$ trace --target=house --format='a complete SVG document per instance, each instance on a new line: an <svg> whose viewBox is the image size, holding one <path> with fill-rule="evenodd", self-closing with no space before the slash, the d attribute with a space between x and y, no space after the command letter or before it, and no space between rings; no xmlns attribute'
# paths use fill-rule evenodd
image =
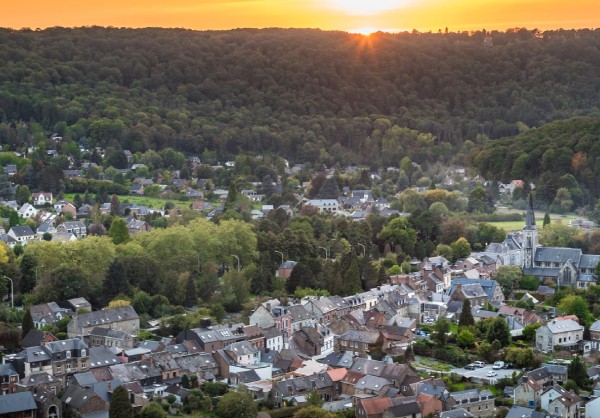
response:
<svg viewBox="0 0 600 418"><path fill-rule="evenodd" d="M66 202L58 212L64 214L70 214L73 220L77 218L77 213L78 213L77 209L72 203L68 202Z"/></svg>
<svg viewBox="0 0 600 418"><path fill-rule="evenodd" d="M373 345L382 344L383 338L380 332L370 331L363 331L351 330L335 338L335 344L334 348L336 352L346 351L351 353L356 356L363 358L368 358L369 352L372 348Z"/></svg>
<svg viewBox="0 0 600 418"><path fill-rule="evenodd" d="M69 338L82 338L87 337L94 328L98 326L105 326L113 329L127 332L131 334L137 334L139 330L140 324L139 316L131 306L122 307L79 314L75 314L67 326L67 330Z"/></svg>
<svg viewBox="0 0 600 418"><path fill-rule="evenodd" d="M12 418L27 418L36 417L37 411L37 407L32 392L27 391L16 393L0 396L0 416Z"/></svg>
<svg viewBox="0 0 600 418"><path fill-rule="evenodd" d="M328 297L324 296L315 297L309 298L303 301L303 305L306 310L310 313L314 315L318 322L324 324L328 324L337 318L337 306Z"/></svg>
<svg viewBox="0 0 600 418"><path fill-rule="evenodd" d="M600 351L600 320L597 320L591 325L589 329L592 348L593 351Z"/></svg>
<svg viewBox="0 0 600 418"><path fill-rule="evenodd" d="M560 321L553 320L537 329L536 332L535 348L539 351L545 352L552 352L556 347L569 348L577 347L578 343L583 339L583 335L584 327L572 319L568 319Z"/></svg>
<svg viewBox="0 0 600 418"><path fill-rule="evenodd" d="M63 170L63 175L64 173L65 178L71 179L76 178L82 178L83 176L83 171L81 170Z"/></svg>
<svg viewBox="0 0 600 418"><path fill-rule="evenodd" d="M25 245L29 242L33 241L35 239L35 235L30 226L26 225L27 226L14 226L10 228L7 234L17 241L20 245Z"/></svg>
<svg viewBox="0 0 600 418"><path fill-rule="evenodd" d="M439 418L473 418L473 415L462 408L458 408L453 410L448 411L444 411L439 414Z"/></svg>
<svg viewBox="0 0 600 418"><path fill-rule="evenodd" d="M35 327L39 329L46 325L52 325L56 323L66 317L70 316L72 312L68 309L59 307L55 302L50 302L44 304L34 305L30 307L30 310Z"/></svg>
<svg viewBox="0 0 600 418"><path fill-rule="evenodd" d="M555 385L543 392L540 398L541 409L545 410L554 415L555 415L567 418L579 418L579 410L583 405L583 400L575 394L564 389L560 385Z"/></svg>
<svg viewBox="0 0 600 418"><path fill-rule="evenodd" d="M271 301L268 301L258 306L256 310L249 316L249 325L257 325L264 330L271 327L275 327L284 334L286 338L292 334L292 316L289 307L281 306L279 300L275 300Z"/></svg>
<svg viewBox="0 0 600 418"><path fill-rule="evenodd" d="M314 199L309 201L308 201L307 205L314 207L318 209L319 213L324 213L337 214L339 211L339 202L335 199Z"/></svg>
<svg viewBox="0 0 600 418"><path fill-rule="evenodd" d="M474 418L479 418L491 416L494 412L494 397L493 393L486 389L471 389L467 390L450 393L448 398L447 403L449 409L463 409L472 414Z"/></svg>
<svg viewBox="0 0 600 418"><path fill-rule="evenodd" d="M141 220L138 220L134 218L130 218L127 222L127 226L130 234L134 235L140 232L147 232L151 230L152 229L150 225L150 224L145 221Z"/></svg>
<svg viewBox="0 0 600 418"><path fill-rule="evenodd" d="M319 333L315 327L303 327L294 333L293 337L296 344L302 353L311 357L317 356L321 354L321 348L323 344L323 336Z"/></svg>
<svg viewBox="0 0 600 418"><path fill-rule="evenodd" d="M38 408L37 418L56 418L62 416L62 404L61 400L57 397L56 393L50 390L37 387L33 391L34 400Z"/></svg>
<svg viewBox="0 0 600 418"><path fill-rule="evenodd" d="M288 279L292 272L297 262L289 260L284 262L279 266L279 267L276 273L276 277L280 277L284 279Z"/></svg>
<svg viewBox="0 0 600 418"><path fill-rule="evenodd" d="M52 375L56 378L61 379L64 385L67 380L67 376L83 371L88 371L90 368L89 348L84 342L78 339L71 338L71 339L64 340L46 343L43 347L50 358L52 366Z"/></svg>
<svg viewBox="0 0 600 418"><path fill-rule="evenodd" d="M420 418L424 416L421 411L421 406L416 399L397 404L385 410L383 414L383 418Z"/></svg>
<svg viewBox="0 0 600 418"><path fill-rule="evenodd" d="M67 304L69 307L73 312L77 312L80 310L85 309L91 312L92 308L92 307L91 303L84 298L82 297L76 297L78 298L74 298L67 300Z"/></svg>
<svg viewBox="0 0 600 418"><path fill-rule="evenodd" d="M53 226L51 222L44 222L37 228L36 232L36 236L42 238L44 234L49 233L47 234L54 235L57 231L57 229Z"/></svg>
<svg viewBox="0 0 600 418"><path fill-rule="evenodd" d="M470 301L472 307L475 306L485 306L488 301L488 297L482 287L480 283L459 284L460 283L450 288L449 294L452 300L457 301L463 301L467 299Z"/></svg>
<svg viewBox="0 0 600 418"><path fill-rule="evenodd" d="M142 184L132 184L130 188L130 193L135 195L142 196L144 195L144 185Z"/></svg>
<svg viewBox="0 0 600 418"><path fill-rule="evenodd" d="M37 215L38 211L34 206L28 203L24 203L17 211L18 214L20 218L33 218Z"/></svg>
<svg viewBox="0 0 600 418"><path fill-rule="evenodd" d="M272 393L272 397L275 408L281 408L286 404L290 404L293 398L309 396L308 395L315 390L322 400L326 402L332 401L337 399L337 395L335 391L335 385L328 373L324 372L309 376L295 377L295 378L273 382Z"/></svg>
<svg viewBox="0 0 600 418"><path fill-rule="evenodd" d="M539 368L526 373L521 379L520 383L514 388L514 401L516 405L526 406L532 408L536 408L540 406L541 398L542 393L548 388L554 385L559 385L567 381L567 370L566 366L544 364L543 366Z"/></svg>
<svg viewBox="0 0 600 418"><path fill-rule="evenodd" d="M12 364L8 363L9 364L0 364L0 385L1 395L15 393L16 389L16 386L19 381L19 375Z"/></svg>
<svg viewBox="0 0 600 418"><path fill-rule="evenodd" d="M66 409L70 411L70 416L74 418L81 418L93 416L106 416L109 409L109 402L102 399L99 395L88 389L86 389L76 385L69 385L63 396L63 401Z"/></svg>
<svg viewBox="0 0 600 418"><path fill-rule="evenodd" d="M370 360L363 358L356 358L349 370L353 372L358 372L384 378L392 382L393 386L399 390L405 396L411 396L415 394L411 385L421 380L421 379L411 367L405 364L393 363L387 363L382 361Z"/></svg>
<svg viewBox="0 0 600 418"><path fill-rule="evenodd" d="M598 397L585 404L585 418L595 418L599 416L600 416L600 397Z"/></svg>
<svg viewBox="0 0 600 418"><path fill-rule="evenodd" d="M102 346L113 347L126 350L134 348L137 343L137 337L132 335L129 333L124 331L116 330L106 327L95 327L90 332L88 336L84 339L90 347Z"/></svg>
<svg viewBox="0 0 600 418"><path fill-rule="evenodd" d="M39 192L37 193L32 193L31 197L33 202L33 205L38 206L43 206L46 204L51 204L53 200L53 197L52 193L43 192Z"/></svg>
<svg viewBox="0 0 600 418"><path fill-rule="evenodd" d="M85 238L87 235L87 228L83 222L79 221L69 221L61 224L57 226L57 232L70 233L74 235L78 238Z"/></svg>

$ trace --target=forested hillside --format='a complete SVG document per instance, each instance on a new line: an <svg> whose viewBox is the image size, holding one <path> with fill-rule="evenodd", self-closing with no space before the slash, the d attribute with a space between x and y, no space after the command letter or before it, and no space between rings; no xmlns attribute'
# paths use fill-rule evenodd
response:
<svg viewBox="0 0 600 418"><path fill-rule="evenodd" d="M86 137L88 144L141 151L168 147L223 159L242 151L261 153L277 152L294 162L332 163L367 163L373 166L394 165L407 153L415 161L461 162L468 148L484 139L511 136L526 128L577 115L597 114L600 101L600 31L519 31L491 33L493 47L484 46L484 34L377 34L367 37L339 32L273 29L214 32L156 29L137 30L93 27L74 29L55 28L41 31L0 29L0 142L16 147L38 142L45 134L55 132L76 143Z"/></svg>
<svg viewBox="0 0 600 418"><path fill-rule="evenodd" d="M579 117L550 123L538 129L533 129L514 137L489 142L480 150L473 152L468 161L485 177L493 180L506 181L513 179L529 179L536 182L536 200L543 207L554 202L560 189L566 189L569 197L578 208L590 202L590 192L593 197L598 197L600 190L598 179L600 175L600 117Z"/></svg>

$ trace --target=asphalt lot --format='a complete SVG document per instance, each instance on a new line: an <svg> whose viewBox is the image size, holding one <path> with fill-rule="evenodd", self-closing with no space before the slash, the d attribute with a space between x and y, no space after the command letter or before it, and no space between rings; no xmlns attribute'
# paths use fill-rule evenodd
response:
<svg viewBox="0 0 600 418"><path fill-rule="evenodd" d="M518 374L519 370L517 369L502 369L494 370L491 364L481 368L476 368L475 370L471 370L460 368L452 369L450 372L469 378L473 378L478 379L485 380L490 382L490 384L495 384L497 380L507 377L511 377L515 370ZM492 377L488 377L487 373L492 370L496 372L497 376Z"/></svg>

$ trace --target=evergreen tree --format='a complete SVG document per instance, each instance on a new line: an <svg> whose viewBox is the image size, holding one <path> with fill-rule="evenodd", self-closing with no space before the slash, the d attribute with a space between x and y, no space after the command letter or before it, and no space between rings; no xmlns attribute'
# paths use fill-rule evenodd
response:
<svg viewBox="0 0 600 418"><path fill-rule="evenodd" d="M37 260L32 252L25 252L22 257L20 262L19 267L22 277L20 283L20 289L21 293L28 293L32 292L36 284L36 280Z"/></svg>
<svg viewBox="0 0 600 418"><path fill-rule="evenodd" d="M24 315L22 319L22 335L23 337L27 335L27 334L30 330L35 328L34 322L33 321L31 312L29 308L25 309Z"/></svg>
<svg viewBox="0 0 600 418"><path fill-rule="evenodd" d="M502 347L510 345L510 331L506 322L503 318L499 317L499 318L494 319L488 331L487 336L487 341L493 341L498 340Z"/></svg>
<svg viewBox="0 0 600 418"><path fill-rule="evenodd" d="M183 388L188 389L190 388L190 380L187 374L183 374L181 378L181 385Z"/></svg>
<svg viewBox="0 0 600 418"><path fill-rule="evenodd" d="M461 327L465 327L474 325L474 319L472 313L470 300L466 299L463 302L462 311L459 318L459 326Z"/></svg>
<svg viewBox="0 0 600 418"><path fill-rule="evenodd" d="M333 177L327 177L323 183L319 191L319 197L322 199L337 199L340 193L338 185L336 179Z"/></svg>
<svg viewBox="0 0 600 418"><path fill-rule="evenodd" d="M126 223L124 219L120 218L114 218L111 224L109 231L109 237L112 239L113 243L117 245L128 241L130 237L129 231Z"/></svg>
<svg viewBox="0 0 600 418"><path fill-rule="evenodd" d="M548 226L551 222L550 216L548 211L547 210L544 216L543 225L544 228L547 224Z"/></svg>
<svg viewBox="0 0 600 418"><path fill-rule="evenodd" d="M134 415L132 406L129 400L128 392L122 385L113 390L112 397L110 403L109 414L109 418L133 418Z"/></svg>
<svg viewBox="0 0 600 418"><path fill-rule="evenodd" d="M117 195L113 193L111 200L110 214L113 216L118 216L120 213L121 208L120 207L120 201Z"/></svg>
<svg viewBox="0 0 600 418"><path fill-rule="evenodd" d="M360 274L358 265L357 261L355 257L353 257L349 267L346 271L345 275L344 284L344 295L352 295L361 292L362 288Z"/></svg>
<svg viewBox="0 0 600 418"><path fill-rule="evenodd" d="M432 338L438 345L442 347L446 345L448 337L447 333L448 334L450 330L450 323L447 319L442 317L438 319L438 320L434 326L434 329L432 334Z"/></svg>
<svg viewBox="0 0 600 418"><path fill-rule="evenodd" d="M568 367L568 375L569 379L574 381L579 387L584 388L588 388L590 384L590 380L588 375L586 371L587 369L585 365L581 360L580 356L576 356L571 362Z"/></svg>

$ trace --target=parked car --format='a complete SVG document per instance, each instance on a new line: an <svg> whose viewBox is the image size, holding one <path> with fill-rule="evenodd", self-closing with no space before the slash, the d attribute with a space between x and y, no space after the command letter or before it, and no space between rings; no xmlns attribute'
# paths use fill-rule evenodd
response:
<svg viewBox="0 0 600 418"><path fill-rule="evenodd" d="M466 365L465 368L466 369L470 370L474 370L478 367L473 363Z"/></svg>
<svg viewBox="0 0 600 418"><path fill-rule="evenodd" d="M501 368L506 369L510 369L514 367L515 366L511 363L504 363L504 366Z"/></svg>
<svg viewBox="0 0 600 418"><path fill-rule="evenodd" d="M487 377L493 377L497 376L497 372L496 372L492 370L487 373Z"/></svg>
<svg viewBox="0 0 600 418"><path fill-rule="evenodd" d="M481 368L485 367L486 363L482 361L476 361L473 363L475 366L476 367Z"/></svg>
<svg viewBox="0 0 600 418"><path fill-rule="evenodd" d="M497 361L493 364L492 368L497 370L500 369L504 368L505 363L502 361Z"/></svg>

